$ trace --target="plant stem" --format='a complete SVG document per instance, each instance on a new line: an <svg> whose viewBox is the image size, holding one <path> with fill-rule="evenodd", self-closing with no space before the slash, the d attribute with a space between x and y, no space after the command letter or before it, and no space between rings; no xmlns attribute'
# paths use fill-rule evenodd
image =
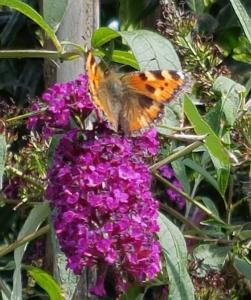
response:
<svg viewBox="0 0 251 300"><path fill-rule="evenodd" d="M179 134L161 134L164 136L168 138L182 141L193 141L191 142L198 141L203 141L206 137L208 135L199 135L201 136L195 135Z"/></svg>
<svg viewBox="0 0 251 300"><path fill-rule="evenodd" d="M172 154L166 158L158 162L150 167L150 170L153 172L157 170L160 167L165 164L171 163L173 161L190 153L195 149L202 145L203 143L200 141L196 141L183 149L176 152Z"/></svg>
<svg viewBox="0 0 251 300"><path fill-rule="evenodd" d="M232 204L231 208L232 212L238 207L244 203L246 202L250 202L251 200L249 196L247 196L243 198L236 202L237 203Z"/></svg>
<svg viewBox="0 0 251 300"><path fill-rule="evenodd" d="M37 115L46 111L47 109L47 107L43 108L42 108L39 110L31 112L21 115L11 118L8 119L4 122L9 123L13 123L20 120L25 119L32 116Z"/></svg>
<svg viewBox="0 0 251 300"><path fill-rule="evenodd" d="M171 130L176 131L183 131L193 129L193 128L192 126L180 127L175 127L164 125L158 125L158 128L162 128Z"/></svg>
<svg viewBox="0 0 251 300"><path fill-rule="evenodd" d="M230 175L229 182L229 187L228 198L228 202L225 202L226 209L227 223L227 224L231 224L232 208L233 189L234 182L233 177L234 176Z"/></svg>
<svg viewBox="0 0 251 300"><path fill-rule="evenodd" d="M5 167L6 171L10 171L11 173L20 177L31 184L37 188L42 191L44 191L44 187L43 185L38 183L37 180L34 179L27 175L24 175L20 170L14 169L16 168L9 166L7 166Z"/></svg>
<svg viewBox="0 0 251 300"><path fill-rule="evenodd" d="M0 252L0 257L1 257L13 251L17 248L32 240L33 240L49 232L50 228L50 227L48 224L37 231L32 233L13 243L6 247L1 249Z"/></svg>
<svg viewBox="0 0 251 300"><path fill-rule="evenodd" d="M224 239L218 239L210 238L206 238L195 236L188 235L184 235L185 238L190 239L199 240L197 241L212 242L218 244L231 244L232 242L232 241Z"/></svg>
<svg viewBox="0 0 251 300"><path fill-rule="evenodd" d="M185 217L174 209L169 206L165 204L160 204L160 209L168 213L173 216L184 224L188 225L190 227L195 231L202 236L209 238L208 237L199 227L198 227L194 224L187 218Z"/></svg>
<svg viewBox="0 0 251 300"><path fill-rule="evenodd" d="M38 201L36 202L32 201L34 202L27 201L29 202L25 202L18 200L12 199L8 199L4 197L4 196L0 194L0 205L2 204L6 204L18 206L21 204L24 205L24 204L30 206L34 206L38 204L40 204L42 203Z"/></svg>
<svg viewBox="0 0 251 300"><path fill-rule="evenodd" d="M0 53L0 59L17 58L39 58L56 59L60 58L62 55L63 54L57 51L43 50L34 50L26 49L24 50L1 50Z"/></svg>
<svg viewBox="0 0 251 300"><path fill-rule="evenodd" d="M190 202L198 207L208 215L212 218L221 223L223 223L223 221L212 213L209 209L199 202L191 197L186 193L182 191L182 190L178 188L173 184L167 180L165 179L159 174L155 171L153 171L153 175L162 182L166 185L174 190Z"/></svg>

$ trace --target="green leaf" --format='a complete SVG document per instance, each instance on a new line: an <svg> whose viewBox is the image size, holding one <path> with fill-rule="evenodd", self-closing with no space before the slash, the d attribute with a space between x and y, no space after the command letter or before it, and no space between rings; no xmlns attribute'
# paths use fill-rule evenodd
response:
<svg viewBox="0 0 251 300"><path fill-rule="evenodd" d="M235 257L234 262L234 267L241 273L245 276L245 278L251 281L251 265L246 261L237 257Z"/></svg>
<svg viewBox="0 0 251 300"><path fill-rule="evenodd" d="M184 163L182 159L178 159L174 161L171 164L176 176L179 180L181 183L184 190L187 194L190 194L190 185L188 177L186 173L186 169Z"/></svg>
<svg viewBox="0 0 251 300"><path fill-rule="evenodd" d="M222 110L222 105L221 100L219 100L214 107L213 107L209 110L207 114L204 115L204 120L206 121L216 134L217 135L219 134L221 125L221 120L224 114Z"/></svg>
<svg viewBox="0 0 251 300"><path fill-rule="evenodd" d="M219 188L221 192L222 198L223 196L226 191L228 184L230 172L230 165L228 169L221 169L217 170L217 179L219 186Z"/></svg>
<svg viewBox="0 0 251 300"><path fill-rule="evenodd" d="M241 2L240 0L230 0L231 3L238 18L247 37L250 43L251 43L251 20L244 6Z"/></svg>
<svg viewBox="0 0 251 300"><path fill-rule="evenodd" d="M22 228L19 233L17 239L21 239L27 235L37 231L37 230L43 221L44 222L47 217L48 217L49 213L49 208L48 204L42 203L44 204L39 204L34 207L31 211L22 227ZM18 300L22 299L22 288L21 267L22 259L28 245L28 243L25 244L15 249L14 254L14 259L16 267L14 272L13 279L13 287L11 296L11 300Z"/></svg>
<svg viewBox="0 0 251 300"><path fill-rule="evenodd" d="M128 31L135 30L141 28L143 24L141 21L145 19L148 15L153 13L156 7L158 6L159 2L158 0L146 0L148 1L142 0L135 1L133 0L120 0L119 14L120 26L121 30L130 30Z"/></svg>
<svg viewBox="0 0 251 300"><path fill-rule="evenodd" d="M251 44L245 36L239 36L238 41L237 40L238 44L236 46L233 50L234 54L232 56L235 60L251 64Z"/></svg>
<svg viewBox="0 0 251 300"><path fill-rule="evenodd" d="M196 13L199 14L203 13L205 9L205 5L203 0L187 0L187 4L191 10L192 10Z"/></svg>
<svg viewBox="0 0 251 300"><path fill-rule="evenodd" d="M138 30L131 32L123 31L119 33L131 49L139 65L141 70L157 70L164 69L177 70L181 70L181 67L179 59L171 43L165 38L157 33L146 30Z"/></svg>
<svg viewBox="0 0 251 300"><path fill-rule="evenodd" d="M225 34L225 31L227 35L228 33L232 28L235 35L237 33L236 30L238 29L238 37L240 34L240 32L242 29L237 17L233 10L231 3L230 4L228 0L228 3L221 8L217 15L218 24L217 41L218 39L218 32L219 34L219 39L223 37L223 41L224 39L223 35Z"/></svg>
<svg viewBox="0 0 251 300"><path fill-rule="evenodd" d="M209 198L205 196L200 196L200 198L206 207L210 210L213 215L219 218L219 214L218 210L213 201Z"/></svg>
<svg viewBox="0 0 251 300"><path fill-rule="evenodd" d="M139 68L139 66L133 54L129 53L128 51L114 50L112 53L112 61L122 64L128 65L138 70Z"/></svg>
<svg viewBox="0 0 251 300"><path fill-rule="evenodd" d="M126 293L122 295L121 300L130 300L134 299L137 300L141 300L141 299L143 300L144 294L142 292L142 287L138 286L133 286L129 288Z"/></svg>
<svg viewBox="0 0 251 300"><path fill-rule="evenodd" d="M201 224L205 225L214 226L215 228L227 230L227 231L232 233L235 230L240 229L238 225L237 229L236 228L236 227L225 223L220 219L208 219L201 222Z"/></svg>
<svg viewBox="0 0 251 300"><path fill-rule="evenodd" d="M211 14L205 13L201 13L198 19L198 30L200 33L204 33L202 32L209 34L209 33L214 34L216 30L217 28L218 30L218 22L215 17L214 18Z"/></svg>
<svg viewBox="0 0 251 300"><path fill-rule="evenodd" d="M241 102L241 95L245 93L246 90L245 87L230 79L226 77L222 76L219 76L214 83L213 87L214 91L219 92L221 93L222 97L222 105L221 109L224 113L227 121L230 126L234 126L233 125L237 118Z"/></svg>
<svg viewBox="0 0 251 300"><path fill-rule="evenodd" d="M1 286L1 292L2 300L10 300L11 294L11 290L9 286L3 278L0 278Z"/></svg>
<svg viewBox="0 0 251 300"><path fill-rule="evenodd" d="M50 300L63 300L62 292L60 287L58 284L51 275L41 269L33 267L29 267L28 271L29 273L40 287L46 291L50 298Z"/></svg>
<svg viewBox="0 0 251 300"><path fill-rule="evenodd" d="M165 38L157 33L146 30L136 30L132 32L123 31L119 32L106 27L102 27L95 31L92 37L91 42L93 48L98 48L116 38L121 36L123 39L131 49L133 53L132 57L127 55L119 58L123 58L123 63L127 63L128 58L129 59L129 63L132 67L136 67L135 61L131 59L135 57L137 61L137 68L140 67L140 70L157 70L162 69L181 70L181 67L179 59L171 43ZM117 55L121 55L123 51L118 50L114 50L115 54L115 60ZM144 49L144 52L141 50Z"/></svg>
<svg viewBox="0 0 251 300"><path fill-rule="evenodd" d="M4 170L6 155L6 143L5 136L0 134L0 190L2 189L2 185L3 179Z"/></svg>
<svg viewBox="0 0 251 300"><path fill-rule="evenodd" d="M234 49L234 54L232 55L233 59L237 61L246 63L251 64L251 54L243 51L245 51L245 49L239 47ZM249 45L250 47L251 45L251 44Z"/></svg>
<svg viewBox="0 0 251 300"><path fill-rule="evenodd" d="M211 175L211 174L206 171L206 169L201 166L196 162L189 158L183 160L184 165L192 169L204 177L206 181L212 185L216 190L220 192L219 187L217 182Z"/></svg>
<svg viewBox="0 0 251 300"><path fill-rule="evenodd" d="M160 230L158 234L161 245L163 249L166 261L166 266L170 282L169 289L169 300L194 300L194 288L190 277L187 271L187 253L186 244L183 236L177 226L167 219L167 217L160 213L159 214L158 223L160 227Z"/></svg>
<svg viewBox="0 0 251 300"><path fill-rule="evenodd" d="M139 1L131 0L120 0L119 11L119 18L121 22L121 29L124 30L129 30L127 29L133 30L138 29L141 27L140 18L142 9L144 8L145 0L137 0Z"/></svg>
<svg viewBox="0 0 251 300"><path fill-rule="evenodd" d="M6 295L2 290L1 292L2 300L9 300L10 298L6 296Z"/></svg>
<svg viewBox="0 0 251 300"><path fill-rule="evenodd" d="M203 261L203 265L206 265L213 269L217 269L220 270L223 266L228 254L231 249L231 247L227 246L222 247L218 245L206 244L198 246L194 249L193 254L195 258Z"/></svg>
<svg viewBox="0 0 251 300"><path fill-rule="evenodd" d="M243 240L250 239L251 239L251 230L244 230L240 232L238 236L239 238Z"/></svg>
<svg viewBox="0 0 251 300"><path fill-rule="evenodd" d="M58 29L65 13L66 9L68 5L68 0L43 0L43 15L45 22L49 25L50 25L54 32L56 32Z"/></svg>
<svg viewBox="0 0 251 300"><path fill-rule="evenodd" d="M25 3L21 1L17 0L0 0L0 5L7 6L12 9L14 9L20 12L25 15L32 20L41 27L52 41L54 45L59 52L62 48L60 43L57 38L53 30L44 20L41 15L37 13L34 9Z"/></svg>
<svg viewBox="0 0 251 300"><path fill-rule="evenodd" d="M230 168L230 162L229 157L221 142L221 141L207 123L203 119L200 115L195 106L186 94L184 97L184 111L189 121L194 128L196 134L201 135L207 135L205 139L205 145L209 153L216 170L217 174L217 179L220 191L222 195L225 193L227 186L229 176Z"/></svg>
<svg viewBox="0 0 251 300"><path fill-rule="evenodd" d="M116 31L107 27L101 27L95 31L92 36L91 40L91 44L93 48L98 48L110 41L120 36L119 32Z"/></svg>
<svg viewBox="0 0 251 300"><path fill-rule="evenodd" d="M238 47L239 42L239 38L241 34L241 28L237 27L233 27L222 30L218 33L217 31L217 42L224 51L224 55L227 56L231 53L234 48ZM230 13L231 15L231 10Z"/></svg>

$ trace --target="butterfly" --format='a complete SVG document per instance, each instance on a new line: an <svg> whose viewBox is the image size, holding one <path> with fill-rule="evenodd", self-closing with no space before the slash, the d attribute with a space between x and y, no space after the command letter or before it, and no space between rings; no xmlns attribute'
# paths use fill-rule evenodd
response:
<svg viewBox="0 0 251 300"><path fill-rule="evenodd" d="M127 135L136 135L159 121L163 115L165 105L174 99L178 97L181 93L185 91L190 81L187 75L179 71L165 70L159 70L139 72L130 72L121 76L112 69L103 70L100 65L96 61L93 54L90 50L87 54L86 65L86 70L89 80L89 88L92 99L97 108L103 112L111 127L116 132L121 129Z"/></svg>

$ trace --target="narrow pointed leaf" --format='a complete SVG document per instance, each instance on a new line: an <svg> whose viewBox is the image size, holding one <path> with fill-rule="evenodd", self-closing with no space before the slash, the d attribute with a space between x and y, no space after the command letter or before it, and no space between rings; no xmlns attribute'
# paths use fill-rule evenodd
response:
<svg viewBox="0 0 251 300"><path fill-rule="evenodd" d="M218 184L216 180L212 177L210 173L209 173L201 166L196 162L189 158L183 160L184 165L192 169L204 177L206 181L212 185L216 190L220 192Z"/></svg>
<svg viewBox="0 0 251 300"><path fill-rule="evenodd" d="M208 244L202 244L204 245L200 245L196 248L194 250L193 254L195 258L202 261L203 265L205 265L213 269L218 269L218 270L222 269L222 268L227 257L232 247L228 246L223 246Z"/></svg>
<svg viewBox="0 0 251 300"><path fill-rule="evenodd" d="M230 0L231 3L238 18L248 39L251 44L251 19L248 14L243 3L239 0Z"/></svg>
<svg viewBox="0 0 251 300"><path fill-rule="evenodd" d="M43 14L45 22L50 25L54 32L56 32L59 27L64 15L68 4L68 0L43 0Z"/></svg>
<svg viewBox="0 0 251 300"><path fill-rule="evenodd" d="M128 65L138 70L139 68L139 66L136 59L135 59L134 55L127 51L115 50L112 53L112 60L115 62L122 64Z"/></svg>
<svg viewBox="0 0 251 300"><path fill-rule="evenodd" d="M251 280L251 264L249 264L246 260L238 258L237 256L234 260L234 265L237 270L245 276L245 278L249 280L250 282Z"/></svg>
<svg viewBox="0 0 251 300"><path fill-rule="evenodd" d="M204 120L200 115L197 109L189 97L186 94L184 97L184 111L191 124L193 127L196 134L201 135L207 135L205 139L205 145L209 153L216 170L217 174L217 179L220 191L223 196L227 187L230 169L230 159L219 138L211 128Z"/></svg>
<svg viewBox="0 0 251 300"><path fill-rule="evenodd" d="M48 204L42 203L44 204L39 204L34 207L31 211L24 224L20 232L19 231L18 239L22 239L23 237L36 231L44 220L48 217L49 212L49 208ZM22 286L21 265L22 261L24 253L25 253L28 243L27 243L15 249L14 253L15 269L13 277L13 287L11 296L11 300L18 300L22 299Z"/></svg>
<svg viewBox="0 0 251 300"><path fill-rule="evenodd" d="M245 92L246 91L245 87L232 80L231 79L224 76L219 76L214 83L213 88L215 91L221 93L222 98L221 101L221 109L224 113L227 121L230 126L232 126L235 122L239 112L239 110L241 103L241 97Z"/></svg>
<svg viewBox="0 0 251 300"><path fill-rule="evenodd" d="M97 30L96 30L92 36L91 40L91 44L93 48L98 48L110 41L120 36L118 32L114 30L107 27L101 27Z"/></svg>
<svg viewBox="0 0 251 300"><path fill-rule="evenodd" d="M27 4L21 1L17 0L0 0L0 6L7 6L12 9L16 10L20 12L32 20L41 27L52 41L54 45L58 51L61 51L61 46L53 30L45 21L40 14Z"/></svg>
<svg viewBox="0 0 251 300"><path fill-rule="evenodd" d="M60 287L58 284L51 275L41 269L31 267L28 271L29 273L40 287L46 291L50 298L50 300L63 300L62 292Z"/></svg>
<svg viewBox="0 0 251 300"><path fill-rule="evenodd" d="M194 300L194 288L190 277L187 271L187 253L186 244L183 236L178 227L171 222L166 216L160 213L159 215L158 222L160 229L159 233L158 233L161 246L163 250L166 262L166 266L169 278L170 283L169 288L169 300Z"/></svg>

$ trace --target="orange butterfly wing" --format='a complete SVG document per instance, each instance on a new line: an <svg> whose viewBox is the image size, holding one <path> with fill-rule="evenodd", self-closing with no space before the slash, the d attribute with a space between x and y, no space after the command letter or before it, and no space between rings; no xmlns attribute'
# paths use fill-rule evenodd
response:
<svg viewBox="0 0 251 300"><path fill-rule="evenodd" d="M112 128L116 131L118 130L118 124L119 122L118 117L118 113L114 114L114 109L119 110L118 106L120 107L119 103L114 104L114 100L112 96L107 88L107 81L117 80L110 75L104 72L96 61L91 51L90 50L87 54L86 66L86 70L89 80L89 89L94 103L104 114L106 118L110 123Z"/></svg>
<svg viewBox="0 0 251 300"><path fill-rule="evenodd" d="M99 106L101 105L100 101L98 98L98 89L100 88L100 84L104 79L104 73L101 69L99 65L97 64L95 59L91 51L90 50L87 54L86 65L86 70L89 80L89 88L96 105Z"/></svg>
<svg viewBox="0 0 251 300"><path fill-rule="evenodd" d="M141 130L149 127L153 124L158 122L162 116L164 111L164 105L177 97L188 88L190 81L188 77L181 72L164 70L162 71L157 71L135 72L124 75L121 80L128 94L125 98L129 99L123 103L123 108L121 114L121 120L120 120L123 130L127 133L135 134Z"/></svg>
<svg viewBox="0 0 251 300"><path fill-rule="evenodd" d="M129 88L137 93L144 95L158 102L163 103L167 103L176 98L183 92L188 88L188 84L190 81L188 76L179 71L175 71L161 70L163 71L155 70L157 71L134 72L126 75L122 77L121 81L129 87Z"/></svg>
<svg viewBox="0 0 251 300"><path fill-rule="evenodd" d="M134 72L125 75L120 78L112 71L104 72L97 63L92 53L89 50L86 63L86 68L89 79L89 87L93 101L99 109L103 112L115 131L121 127L126 134L136 134L142 130L149 127L154 123L159 120L164 110L164 105L180 95L184 90L188 88L190 82L187 76L181 72L175 71L166 71L168 70L158 71Z"/></svg>
<svg viewBox="0 0 251 300"><path fill-rule="evenodd" d="M161 103L155 102L151 99L143 95L131 93L129 98L125 98L127 99L123 104L120 116L120 124L123 131L127 134L136 135L145 129L150 127L160 119L162 115L165 106Z"/></svg>

